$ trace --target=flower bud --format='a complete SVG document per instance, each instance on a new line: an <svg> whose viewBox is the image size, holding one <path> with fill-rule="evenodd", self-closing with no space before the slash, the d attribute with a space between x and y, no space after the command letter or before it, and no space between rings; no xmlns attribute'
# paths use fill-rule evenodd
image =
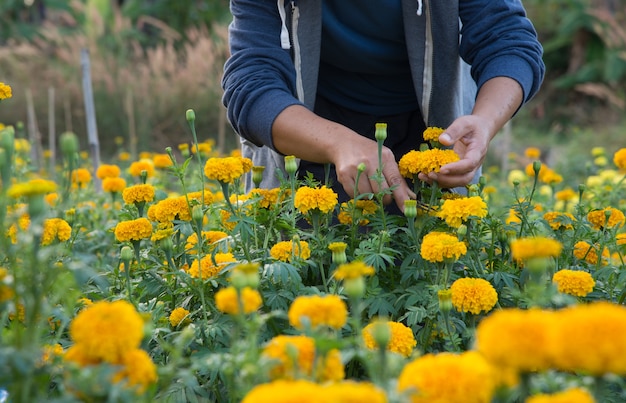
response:
<svg viewBox="0 0 626 403"><path fill-rule="evenodd" d="M361 162L362 163L359 163L357 167L357 171L361 173L365 171L367 167L365 163Z"/></svg>
<svg viewBox="0 0 626 403"><path fill-rule="evenodd" d="M265 166L253 166L252 169L252 178L253 182L258 189L259 186L263 179L263 175L265 168Z"/></svg>
<svg viewBox="0 0 626 403"><path fill-rule="evenodd" d="M295 156L291 155L284 157L285 165L285 169L287 173L291 176L295 174L298 168L298 164L296 160Z"/></svg>
<svg viewBox="0 0 626 403"><path fill-rule="evenodd" d="M438 293L438 298L439 308L442 313L445 313L450 312L453 306L452 303L452 293L450 289L446 289L444 290L438 290L437 295Z"/></svg>
<svg viewBox="0 0 626 403"><path fill-rule="evenodd" d="M72 157L76 153L77 153L79 148L78 139L74 133L70 132L65 132L61 134L59 141L60 148L64 155L68 158Z"/></svg>
<svg viewBox="0 0 626 403"><path fill-rule="evenodd" d="M194 221L200 225L203 223L204 216L204 212L201 205L194 205L192 209L192 218Z"/></svg>
<svg viewBox="0 0 626 403"><path fill-rule="evenodd" d="M415 218L417 215L417 202L418 201L409 199L404 201L404 215L409 218Z"/></svg>
<svg viewBox="0 0 626 403"><path fill-rule="evenodd" d="M540 171L541 167L542 166L541 161L537 160L535 161L534 161L532 165L535 175L538 175Z"/></svg>
<svg viewBox="0 0 626 403"><path fill-rule="evenodd" d="M346 295L352 298L360 298L365 294L366 286L364 277L360 276L355 278L348 278L343 281L344 288Z"/></svg>
<svg viewBox="0 0 626 403"><path fill-rule="evenodd" d="M188 109L186 112L186 119L188 122L192 122L195 121L195 111L192 109Z"/></svg>
<svg viewBox="0 0 626 403"><path fill-rule="evenodd" d="M457 228L457 235L459 239L459 240L463 240L465 238L468 229L466 225L462 224Z"/></svg>
<svg viewBox="0 0 626 403"><path fill-rule="evenodd" d="M332 254L332 262L338 265L343 264L347 262L347 258L346 254L347 244L344 242L335 242L330 245L329 248Z"/></svg>
<svg viewBox="0 0 626 403"><path fill-rule="evenodd" d="M391 329L389 325L386 321L381 320L377 320L372 327L371 334L378 347L381 349L386 349L391 339Z"/></svg>
<svg viewBox="0 0 626 403"><path fill-rule="evenodd" d="M375 126L375 137L378 142L383 142L386 140L387 136L387 123L376 123Z"/></svg>
<svg viewBox="0 0 626 403"><path fill-rule="evenodd" d="M125 262L130 262L133 258L133 249L129 246L125 246L121 248L120 256L122 261Z"/></svg>
<svg viewBox="0 0 626 403"><path fill-rule="evenodd" d="M10 155L14 148L15 132L13 126L8 126L0 130L0 147L5 149Z"/></svg>

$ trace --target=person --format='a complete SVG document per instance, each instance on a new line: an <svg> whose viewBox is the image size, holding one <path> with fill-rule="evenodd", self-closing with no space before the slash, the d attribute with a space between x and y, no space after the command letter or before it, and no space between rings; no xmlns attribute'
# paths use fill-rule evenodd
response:
<svg viewBox="0 0 626 403"><path fill-rule="evenodd" d="M399 172L397 161L408 151L419 148L425 127L445 128L439 139L440 143L455 150L461 160L443 166L438 173L420 174L419 179L446 188L462 187L477 180L491 140L497 133L539 89L545 73L541 44L520 0L342 0L230 0L232 20L229 27L230 55L225 64L222 83L229 122L241 139L243 156L266 168L261 187L271 188L279 185L275 170L284 168L284 155L298 157L300 176L310 172L321 181L328 172L341 201L348 200L358 194L375 192L392 188L385 200L403 210L404 201L416 196ZM382 183L372 178L378 167L378 146L374 138L375 123L387 123L387 137L382 152ZM357 176L357 166L365 163L365 171ZM254 186L248 179L247 190Z"/></svg>

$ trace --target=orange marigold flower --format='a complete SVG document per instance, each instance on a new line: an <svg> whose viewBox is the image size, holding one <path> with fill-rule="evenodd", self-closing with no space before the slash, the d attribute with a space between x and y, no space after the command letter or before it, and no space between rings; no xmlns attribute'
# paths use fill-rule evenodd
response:
<svg viewBox="0 0 626 403"><path fill-rule="evenodd" d="M203 240L203 244L209 246L208 249L212 251L217 245L215 244L219 241L228 237L226 233L222 231L216 231L202 231L201 235ZM196 247L198 240L197 233L192 233L186 240L185 251L191 251Z"/></svg>
<svg viewBox="0 0 626 403"><path fill-rule="evenodd" d="M301 330L309 326L313 328L320 326L328 326L335 329L340 329L346 323L348 313L347 306L343 300L337 295L327 295L323 296L313 295L311 296L300 296L295 299L290 306L288 313L289 321L292 326Z"/></svg>
<svg viewBox="0 0 626 403"><path fill-rule="evenodd" d="M153 202L155 195L155 189L153 185L147 184L140 184L124 188L122 195L123 199L126 204L133 204L145 202Z"/></svg>
<svg viewBox="0 0 626 403"><path fill-rule="evenodd" d="M402 176L406 178L411 178L420 173L439 172L441 167L452 162L458 161L460 158L455 151L448 149L428 149L430 150L420 151L413 150L402 156L399 162L399 169Z"/></svg>
<svg viewBox="0 0 626 403"><path fill-rule="evenodd" d="M436 141L438 142L439 137L444 131L444 129L439 127L428 127L424 130L423 135L423 140L427 142L432 141Z"/></svg>
<svg viewBox="0 0 626 403"><path fill-rule="evenodd" d="M311 253L308 242L304 241L292 240L294 241L283 241L279 242L272 247L270 251L270 255L275 259L285 262L292 262L296 258L305 260L310 257Z"/></svg>
<svg viewBox="0 0 626 403"><path fill-rule="evenodd" d="M513 259L520 261L536 258L558 257L562 250L562 244L558 240L546 237L538 236L536 237L522 238L516 239L511 242L511 251Z"/></svg>
<svg viewBox="0 0 626 403"><path fill-rule="evenodd" d="M459 240L457 236L443 232L433 231L423 237L420 252L421 256L426 260L432 262L443 262L453 260L457 260L467 252L467 248L465 244Z"/></svg>
<svg viewBox="0 0 626 403"><path fill-rule="evenodd" d="M291 380L279 379L272 382L260 384L252 388L244 397L242 403L259 403L263 402L282 403L320 403L325 401L324 388L320 385L314 382L306 380Z"/></svg>
<svg viewBox="0 0 626 403"><path fill-rule="evenodd" d="M418 358L405 366L398 379L397 389L401 392L408 392L412 403L430 403L435 402L458 403L487 403L492 401L496 386L493 367L479 354L473 351L469 351L459 354L449 353L427 354ZM454 374L453 379L450 374ZM453 383L454 387L449 386Z"/></svg>
<svg viewBox="0 0 626 403"><path fill-rule="evenodd" d="M240 178L245 173L250 172L253 163L248 158L234 157L224 157L222 158L209 158L206 162L204 168L204 172L207 178L213 180L223 183L234 183L235 180Z"/></svg>
<svg viewBox="0 0 626 403"><path fill-rule="evenodd" d="M297 378L298 373L311 375L315 358L315 340L309 337L298 335L291 336L285 335L279 335L270 340L263 349L262 354L265 357L276 361L270 371L270 376L274 379L280 378L293 379Z"/></svg>
<svg viewBox="0 0 626 403"><path fill-rule="evenodd" d="M573 222L575 221L575 217L570 213L565 212L559 212L554 211L550 212L546 212L543 216L544 220L546 220L549 226L555 231L560 230L569 230L573 229Z"/></svg>
<svg viewBox="0 0 626 403"><path fill-rule="evenodd" d="M626 168L626 148L622 148L615 152L613 159L613 161L616 167L625 172Z"/></svg>
<svg viewBox="0 0 626 403"><path fill-rule="evenodd" d="M249 314L259 309L262 304L262 297L258 291L249 287L244 287L239 294L236 288L232 286L225 288L218 291L215 296L216 308L221 311L228 314L235 315L240 313L240 302L244 313Z"/></svg>
<svg viewBox="0 0 626 403"><path fill-rule="evenodd" d="M578 193L573 190L573 189L569 188L565 188L565 189L556 192L555 195L556 200L561 201L568 202L566 201L571 201L578 197Z"/></svg>
<svg viewBox="0 0 626 403"><path fill-rule="evenodd" d="M592 292L595 285L595 282L590 273L579 270L573 270L563 269L553 274L552 282L556 284L559 292L579 297L583 297Z"/></svg>
<svg viewBox="0 0 626 403"><path fill-rule="evenodd" d="M65 242L70 238L72 229L70 225L64 220L60 218L53 218L44 220L43 227L43 233L41 239L41 245L50 245L56 238L60 242Z"/></svg>
<svg viewBox="0 0 626 403"><path fill-rule="evenodd" d="M152 158L155 168L160 169L164 169L172 166L174 164L173 163L168 154L158 153L154 154Z"/></svg>
<svg viewBox="0 0 626 403"><path fill-rule="evenodd" d="M191 211L185 197L183 196L179 196L175 197L169 197L158 202L154 207L154 209L151 213L157 222L171 222L175 220L187 221L191 221Z"/></svg>
<svg viewBox="0 0 626 403"><path fill-rule="evenodd" d="M0 100L7 99L12 97L12 89L9 85L2 82L0 82Z"/></svg>
<svg viewBox="0 0 626 403"><path fill-rule="evenodd" d="M142 171L146 171L147 177L149 178L154 176L155 170L154 165L152 161L148 159L143 159L138 161L133 162L128 169L131 176L137 177L141 176Z"/></svg>
<svg viewBox="0 0 626 403"><path fill-rule="evenodd" d="M225 253L217 253L213 256L206 256L201 259L199 263L197 259L193 261L188 271L190 276L195 278L199 278L206 280L217 275L228 263L231 263L236 261L233 254L229 252Z"/></svg>
<svg viewBox="0 0 626 403"><path fill-rule="evenodd" d="M96 177L102 180L106 178L112 178L119 177L121 173L121 169L117 165L109 164L103 164L98 167L98 168L96 172Z"/></svg>
<svg viewBox="0 0 626 403"><path fill-rule="evenodd" d="M144 393L147 387L156 382L158 378L157 373L157 368L148 353L138 348L126 352L119 363L122 369L117 372L113 377L113 382L126 382L129 387L136 388L136 393L140 394Z"/></svg>
<svg viewBox="0 0 626 403"><path fill-rule="evenodd" d="M624 212L612 207L608 207L603 209L590 211L587 215L587 219L592 225L595 229L599 230L603 228L623 227L625 220Z"/></svg>
<svg viewBox="0 0 626 403"><path fill-rule="evenodd" d="M524 154L527 158L535 160L539 159L541 155L541 151L539 148L535 147L529 147L525 149Z"/></svg>
<svg viewBox="0 0 626 403"><path fill-rule="evenodd" d="M311 210L318 210L323 213L328 213L334 209L338 202L338 195L331 189L324 186L317 188L313 188L305 186L301 186L296 192L294 200L295 207L303 214L307 213Z"/></svg>
<svg viewBox="0 0 626 403"><path fill-rule="evenodd" d="M362 261L357 260L349 263L345 263L338 266L333 275L334 278L338 280L352 279L367 276L373 275L375 273L375 269L372 266L368 265Z"/></svg>
<svg viewBox="0 0 626 403"><path fill-rule="evenodd" d="M282 189L278 188L269 189L255 188L250 191L250 198L254 197L255 200L257 200L257 204L260 208L269 209L278 205L279 199L279 195Z"/></svg>
<svg viewBox="0 0 626 403"><path fill-rule="evenodd" d="M574 245L573 254L578 260L583 260L592 265L595 265L599 263L598 246L596 245L592 245L584 241L579 241ZM610 252L607 248L603 248L602 255L602 259L601 263L606 263L610 257Z"/></svg>
<svg viewBox="0 0 626 403"><path fill-rule="evenodd" d="M102 180L102 186L104 191L112 193L117 193L121 192L125 189L127 184L125 179L118 177L107 177Z"/></svg>
<svg viewBox="0 0 626 403"><path fill-rule="evenodd" d="M344 381L342 382L336 382L324 385L323 396L327 396L323 400L327 402L348 403L360 403L364 402L373 403L387 403L388 400L384 391L377 386L369 382Z"/></svg>
<svg viewBox="0 0 626 403"><path fill-rule="evenodd" d="M578 387L574 387L561 392L550 394L539 394L528 397L525 401L525 403L597 403L590 392L585 389Z"/></svg>
<svg viewBox="0 0 626 403"><path fill-rule="evenodd" d="M92 176L89 170L84 168L79 168L72 171L71 177L72 181L72 184L78 187L84 187L92 180Z"/></svg>
<svg viewBox="0 0 626 403"><path fill-rule="evenodd" d="M461 198L445 200L436 215L438 217L444 219L449 226L455 228L459 227L470 218L483 218L488 214L487 206L483 199L479 196Z"/></svg>
<svg viewBox="0 0 626 403"><path fill-rule="evenodd" d="M411 355L417 343L412 329L399 322L391 321L385 322L373 322L367 325L362 331L362 336L366 347L373 350L379 348L379 346L374 335L376 326L384 325L388 326L390 333L389 341L386 347L387 350L407 357Z"/></svg>
<svg viewBox="0 0 626 403"><path fill-rule="evenodd" d="M190 312L186 309L181 307L176 307L171 313L169 317L169 321L172 327L176 327L180 324L186 324L190 322L189 316Z"/></svg>
<svg viewBox="0 0 626 403"><path fill-rule="evenodd" d="M488 312L494 307L498 300L498 296L494 287L486 280L478 278L459 278L451 285L450 289L452 296L452 304L457 311L462 312L469 312L476 315L482 312Z"/></svg>
<svg viewBox="0 0 626 403"><path fill-rule="evenodd" d="M115 228L115 237L119 242L134 241L138 241L142 239L149 238L152 234L152 225L147 218L142 217L137 219L119 222Z"/></svg>
<svg viewBox="0 0 626 403"><path fill-rule="evenodd" d="M342 203L340 207L340 211L338 215L338 220L343 224L349 225L353 223L353 214L357 217L359 217L358 224L362 226L368 225L369 221L366 217L375 214L378 209L378 204L373 200L365 200L361 199L356 201L352 200Z"/></svg>

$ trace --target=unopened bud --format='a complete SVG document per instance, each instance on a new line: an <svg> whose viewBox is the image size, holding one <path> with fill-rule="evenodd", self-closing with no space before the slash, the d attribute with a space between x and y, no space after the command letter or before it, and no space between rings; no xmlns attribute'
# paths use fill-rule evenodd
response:
<svg viewBox="0 0 626 403"><path fill-rule="evenodd" d="M417 215L417 201L415 200L409 199L404 201L404 215L409 218L415 218Z"/></svg>
<svg viewBox="0 0 626 403"><path fill-rule="evenodd" d="M67 158L71 158L75 153L77 153L79 148L77 136L71 132L65 132L61 134L59 141L60 148L63 153Z"/></svg>
<svg viewBox="0 0 626 403"><path fill-rule="evenodd" d="M541 167L542 166L541 161L537 160L533 162L533 169L536 176L539 174Z"/></svg>
<svg viewBox="0 0 626 403"><path fill-rule="evenodd" d="M122 261L125 262L130 262L133 258L133 249L129 246L125 246L121 248L120 256Z"/></svg>
<svg viewBox="0 0 626 403"><path fill-rule="evenodd" d="M437 294L438 294L438 298L439 308L442 313L445 313L450 312L453 306L452 303L452 293L450 289L446 289L444 290L439 290Z"/></svg>
<svg viewBox="0 0 626 403"><path fill-rule="evenodd" d="M298 169L298 165L295 156L291 155L287 156L286 155L284 159L285 163L285 168L286 172L290 175L294 175Z"/></svg>
<svg viewBox="0 0 626 403"><path fill-rule="evenodd" d="M188 109L186 112L186 119L188 122L192 122L195 121L195 111L192 109Z"/></svg>
<svg viewBox="0 0 626 403"><path fill-rule="evenodd" d="M387 136L387 123L376 123L375 126L375 137L378 142L383 142L386 140Z"/></svg>
<svg viewBox="0 0 626 403"><path fill-rule="evenodd" d="M259 186L263 179L263 175L265 168L265 166L253 166L252 169L252 178L253 182L258 189Z"/></svg>
<svg viewBox="0 0 626 403"><path fill-rule="evenodd" d="M377 320L372 327L371 334L378 347L381 349L386 349L391 339L391 329L387 321Z"/></svg>

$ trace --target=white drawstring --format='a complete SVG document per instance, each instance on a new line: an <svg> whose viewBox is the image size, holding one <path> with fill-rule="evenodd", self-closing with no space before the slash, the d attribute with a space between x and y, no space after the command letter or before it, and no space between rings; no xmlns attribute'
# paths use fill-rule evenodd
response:
<svg viewBox="0 0 626 403"><path fill-rule="evenodd" d="M417 0L417 15L420 16L422 15L422 9L423 7L422 0Z"/></svg>
<svg viewBox="0 0 626 403"><path fill-rule="evenodd" d="M290 49L291 47L288 30L286 24L286 15L284 3L284 0L277 0L277 4L279 13L281 18L281 31L280 35L281 47L284 49Z"/></svg>

